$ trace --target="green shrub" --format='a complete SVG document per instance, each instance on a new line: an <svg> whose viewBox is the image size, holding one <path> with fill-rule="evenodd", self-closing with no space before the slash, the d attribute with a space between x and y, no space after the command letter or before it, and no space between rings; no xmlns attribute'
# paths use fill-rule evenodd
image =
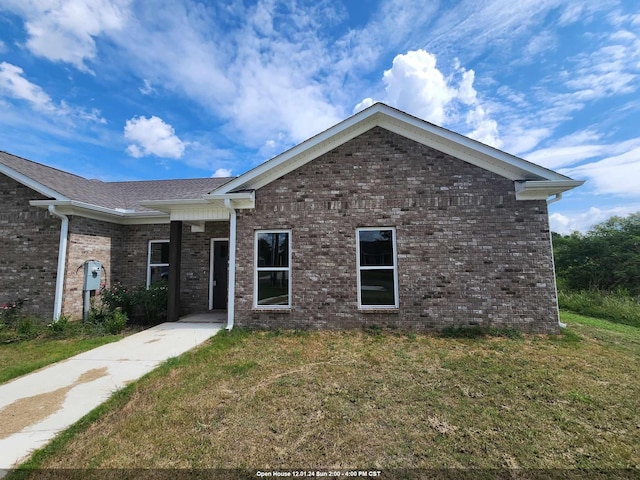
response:
<svg viewBox="0 0 640 480"><path fill-rule="evenodd" d="M33 318L29 317L24 317L19 319L17 323L16 332L20 338L27 339L34 338L39 335L39 330L37 322Z"/></svg>
<svg viewBox="0 0 640 480"><path fill-rule="evenodd" d="M139 292L138 297L139 304L143 306L145 320L147 324L157 324L166 320L167 308L168 286L166 282L159 282L150 286L148 289L143 286L137 288Z"/></svg>
<svg viewBox="0 0 640 480"><path fill-rule="evenodd" d="M69 325L69 318L64 315L60 315L57 320L52 322L53 323L48 324L49 331L56 335L64 334L67 330Z"/></svg>
<svg viewBox="0 0 640 480"><path fill-rule="evenodd" d="M583 315L592 317L605 319L617 323L640 327L640 302L635 298L628 296L622 291L607 294L596 291L582 291L576 292L558 291L558 300L560 308L574 312Z"/></svg>
<svg viewBox="0 0 640 480"><path fill-rule="evenodd" d="M133 323L150 324L156 324L166 320L167 298L167 286L166 282L160 282L152 285L148 288L144 285L139 285L130 289L120 284L116 284L112 287L103 289L100 296L100 307L96 313L96 316L99 321L103 321L103 317L112 312L119 310L124 313L128 320Z"/></svg>
<svg viewBox="0 0 640 480"><path fill-rule="evenodd" d="M118 282L110 288L104 288L101 290L100 297L102 303L108 311L113 311L120 309L128 318L132 317L137 300L139 287L133 288L128 288Z"/></svg>
<svg viewBox="0 0 640 480"><path fill-rule="evenodd" d="M21 317L21 311L24 304L24 299L18 299L12 302L7 302L0 305L0 327L5 327L13 328L17 327L19 320Z"/></svg>
<svg viewBox="0 0 640 480"><path fill-rule="evenodd" d="M103 323L106 333L114 335L121 333L127 323L127 317L125 313L119 310L115 310L111 312L104 318Z"/></svg>

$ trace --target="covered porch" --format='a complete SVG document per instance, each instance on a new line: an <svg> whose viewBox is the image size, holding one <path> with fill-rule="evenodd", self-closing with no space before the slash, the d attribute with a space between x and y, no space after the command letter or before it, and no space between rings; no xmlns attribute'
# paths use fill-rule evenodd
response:
<svg viewBox="0 0 640 480"><path fill-rule="evenodd" d="M167 322L203 322L224 323L227 329L233 328L234 322L235 271L236 259L236 209L253 208L255 204L253 191L218 195L211 194L199 199L145 202L144 206L170 214L169 242ZM228 223L228 238L211 238L209 286L209 312L181 315L183 264L185 246L189 240L189 235L184 233L185 227L189 227L192 233L204 233L209 222ZM193 255L187 246L186 253Z"/></svg>

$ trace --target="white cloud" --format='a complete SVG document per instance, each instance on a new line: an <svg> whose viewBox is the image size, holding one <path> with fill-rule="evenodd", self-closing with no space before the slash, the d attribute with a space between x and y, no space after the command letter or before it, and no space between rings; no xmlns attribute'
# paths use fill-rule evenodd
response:
<svg viewBox="0 0 640 480"><path fill-rule="evenodd" d="M23 69L19 67L3 61L0 65L0 95L22 101L26 101L31 107L35 111L58 116L57 118L64 117L70 121L76 119L91 123L93 122L98 123L105 124L106 120L101 115L99 110L94 108L88 111L80 107L70 105L63 100L57 106L48 94L38 85L25 78Z"/></svg>
<svg viewBox="0 0 640 480"><path fill-rule="evenodd" d="M264 142L264 138L283 138L284 142L279 146L300 142L328 128L342 119L341 111L329 103L326 99L321 85L293 75L287 66L280 70L276 65L266 66L258 59L244 64L237 77L238 93L230 106L233 116L232 120L234 127L240 131L247 143L256 146Z"/></svg>
<svg viewBox="0 0 640 480"><path fill-rule="evenodd" d="M640 211L640 203L608 208L600 208L592 206L586 211L577 212L553 213L549 215L550 225L551 231L565 235L577 231L585 233L593 226L603 222L613 216L625 216Z"/></svg>
<svg viewBox="0 0 640 480"><path fill-rule="evenodd" d="M601 155L606 152L607 146L594 144L579 145L562 147L553 147L541 149L527 155L526 156L528 160L550 169L556 169L590 159Z"/></svg>
<svg viewBox="0 0 640 480"><path fill-rule="evenodd" d="M589 53L583 53L574 58L576 65L575 69L565 83L568 88L573 90L572 95L580 101L597 99L635 92L638 88L637 78L640 73L640 36L622 27L618 30L614 31L605 38L602 46Z"/></svg>
<svg viewBox="0 0 640 480"><path fill-rule="evenodd" d="M352 113L354 114L359 112L371 106L377 102L371 98L365 98L354 107Z"/></svg>
<svg viewBox="0 0 640 480"><path fill-rule="evenodd" d="M544 31L534 34L527 44L526 44L524 52L525 60L529 62L533 61L535 57L542 54L546 54L556 49L558 40L555 34L549 31Z"/></svg>
<svg viewBox="0 0 640 480"><path fill-rule="evenodd" d="M587 178L594 191L599 194L609 194L630 196L640 198L640 145L624 153L614 156L568 169L562 173L578 178Z"/></svg>
<svg viewBox="0 0 640 480"><path fill-rule="evenodd" d="M584 0L579 8L566 7L565 0L521 0L517 5L509 0L462 0L453 7L445 2L417 2L409 0L384 0L366 20L346 25L346 8L339 2L282 2L258 0L247 6L242 2L193 2L188 0L157 3L126 0L5 0L1 8L10 8L24 17L28 38L26 46L35 54L89 71L89 66L99 69L101 39L109 45L109 62L144 80L139 90L144 95L153 93L153 86L185 96L216 118L222 134L261 153L275 153L322 130L344 118L349 109L340 106L357 104L354 113L378 99L494 146L518 154L532 150L587 101L601 95L613 95L636 87L633 62L624 63L625 54L637 62L635 28L628 17L618 19L620 26L609 38L598 37L603 48L590 47L594 54L576 57L565 63L567 70L527 91L503 88L499 90L509 107L490 102L486 88L495 73L484 68L494 61L513 61L512 51L529 58L540 55L557 43L552 22L560 14L565 25L592 17L600 9L610 9L605 0ZM382 80L372 87L367 79L379 72L381 61L398 52ZM463 58L465 65L477 64L476 71L446 64L453 61L453 52ZM132 142L130 154L145 155L143 143ZM87 120L100 112L84 111ZM491 62L481 57L491 52ZM424 50L410 50L424 44Z"/></svg>
<svg viewBox="0 0 640 480"><path fill-rule="evenodd" d="M27 101L35 110L52 113L57 110L48 94L39 86L31 82L25 78L23 69L3 61L0 65L0 93L12 98Z"/></svg>
<svg viewBox="0 0 640 480"><path fill-rule="evenodd" d="M498 130L498 124L490 115L485 107L481 104L474 86L475 72L456 66L454 73L446 77L437 66L436 56L424 50L417 50L398 55L393 59L392 67L384 72L382 80L385 85L386 97L383 101L435 124L454 127L458 130L470 129L465 135L499 149L502 145ZM358 111L373 103L372 98L365 98L355 106L354 111Z"/></svg>
<svg viewBox="0 0 640 480"><path fill-rule="evenodd" d="M96 58L97 49L94 38L104 33L120 30L127 21L131 0L9 0L4 7L20 14L26 19L25 25L28 36L26 46L33 54L47 59L71 64L81 71L92 73L84 61Z"/></svg>
<svg viewBox="0 0 640 480"><path fill-rule="evenodd" d="M151 93L155 93L156 91L151 85L148 79L143 79L143 86L139 88L140 93L144 95L150 95Z"/></svg>
<svg viewBox="0 0 640 480"><path fill-rule="evenodd" d="M504 142L499 138L498 127L498 123L489 117L484 108L478 105L472 110L467 113L466 118L466 124L475 129L467 133L469 137L496 148L502 148Z"/></svg>
<svg viewBox="0 0 640 480"><path fill-rule="evenodd" d="M442 72L436 66L436 56L423 50L417 50L398 55L393 60L391 69L384 71L383 78L388 102L400 109L411 113L430 122L440 125L444 124L447 119L446 109L456 94L455 89L450 87Z"/></svg>
<svg viewBox="0 0 640 480"><path fill-rule="evenodd" d="M268 0L262 0L247 8L239 4L182 4L178 2L165 4L162 9L144 3L136 4L136 13L121 34L110 38L120 47L121 58L143 78L152 78L165 89L184 95L224 122L222 133L250 147L259 148L267 139L284 138L277 148L282 149L318 133L344 118L344 112L329 99L341 89L335 83L330 45L320 38L327 21L331 21L333 5L319 3L302 7L296 3L276 4ZM226 21L231 28L220 29L211 27Z"/></svg>
<svg viewBox="0 0 640 480"><path fill-rule="evenodd" d="M516 2L509 0L489 0L481 2L474 0L463 0L452 4L450 8L441 12L430 30L429 40L425 47L431 51L460 55L464 52L474 55L484 52L489 48L499 49L504 48L508 49L513 48L513 43L523 38L530 39L534 28L549 11L563 4L565 0L520 0Z"/></svg>
<svg viewBox="0 0 640 480"><path fill-rule="evenodd" d="M5 53L7 50L6 44L1 40L0 41L0 53Z"/></svg>
<svg viewBox="0 0 640 480"><path fill-rule="evenodd" d="M611 143L602 142L602 134L592 129L585 129L560 138L551 143L549 147L536 150L526 155L526 159L552 169L574 166L592 159L601 159L605 156L613 156L624 155L640 147L640 137Z"/></svg>
<svg viewBox="0 0 640 480"><path fill-rule="evenodd" d="M224 178L231 177L232 175L232 170L230 169L223 168L219 168L213 173L212 177L215 178Z"/></svg>
<svg viewBox="0 0 640 480"><path fill-rule="evenodd" d="M586 179L587 183L584 188L596 194L603 195L611 195L635 197L640 199L640 184L638 180L640 176L640 137L616 142L603 142L603 135L593 128L589 128L571 134L561 138L552 143L549 147L537 150L525 156L529 160L548 168L559 169L561 173L579 179Z"/></svg>
<svg viewBox="0 0 640 480"><path fill-rule="evenodd" d="M158 117L152 116L151 118L141 117L134 117L126 122L124 130L124 138L132 142L127 148L127 153L136 158L151 155L164 158L173 158L177 159L183 156L186 145L175 134L174 128Z"/></svg>
<svg viewBox="0 0 640 480"><path fill-rule="evenodd" d="M502 136L503 143L503 147L506 151L516 155L521 155L532 150L543 140L552 134L551 128L542 128L529 125L522 121L513 120L503 129L507 132ZM528 154L526 158L535 162Z"/></svg>

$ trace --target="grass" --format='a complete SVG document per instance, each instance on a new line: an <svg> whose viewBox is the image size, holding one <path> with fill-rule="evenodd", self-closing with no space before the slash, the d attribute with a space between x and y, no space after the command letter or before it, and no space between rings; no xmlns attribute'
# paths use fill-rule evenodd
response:
<svg viewBox="0 0 640 480"><path fill-rule="evenodd" d="M0 345L0 384L48 365L66 359L79 353L122 339L123 335L112 335L90 338L41 339L26 340L9 344Z"/></svg>
<svg viewBox="0 0 640 480"><path fill-rule="evenodd" d="M580 314L592 317L606 319L616 323L640 327L640 304L639 299L624 295L613 293L604 293L596 291L584 291L578 292L564 291L560 290L558 293L558 300L561 308Z"/></svg>
<svg viewBox="0 0 640 480"><path fill-rule="evenodd" d="M412 468L543 469L584 469L592 473L591 478L630 478L628 468L637 476L640 465L640 386L637 376L640 365L640 329L564 313L562 318L570 327L559 336L486 336L466 338L380 332L249 332L238 329L218 335L205 345L168 362L119 393L34 455L24 467L49 469L232 468L249 469L337 469L384 470ZM607 470L601 477L594 469ZM77 479L87 472L78 470Z"/></svg>
<svg viewBox="0 0 640 480"><path fill-rule="evenodd" d="M140 330L136 327L130 328L121 334L113 335L106 335L103 330L94 325L78 323L71 323L66 326L63 331L54 331L39 322L30 322L28 335L20 335L16 330L4 329L0 331L0 384L43 367L105 344L120 340L127 335Z"/></svg>

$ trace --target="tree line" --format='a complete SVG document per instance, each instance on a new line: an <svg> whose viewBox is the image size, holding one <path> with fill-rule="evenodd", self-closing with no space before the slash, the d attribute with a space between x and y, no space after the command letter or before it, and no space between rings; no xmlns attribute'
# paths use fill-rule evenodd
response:
<svg viewBox="0 0 640 480"><path fill-rule="evenodd" d="M596 291L640 296L640 211L625 217L613 217L593 227L586 233L574 232L569 235L562 235L552 232L552 236L556 274L560 290L579 291Z"/></svg>

